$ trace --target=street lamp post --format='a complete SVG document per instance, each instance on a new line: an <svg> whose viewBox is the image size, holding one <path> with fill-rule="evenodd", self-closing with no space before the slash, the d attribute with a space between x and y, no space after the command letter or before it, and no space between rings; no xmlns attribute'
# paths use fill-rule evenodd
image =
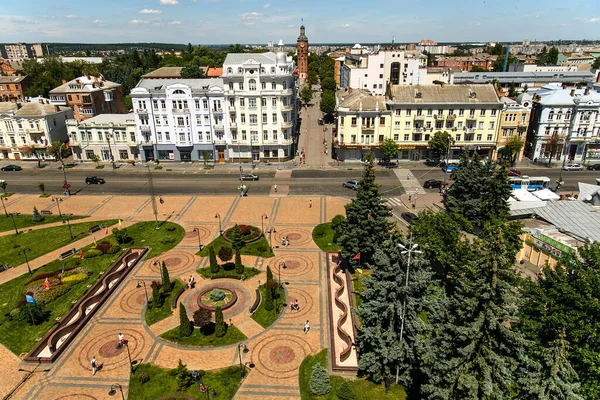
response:
<svg viewBox="0 0 600 400"><path fill-rule="evenodd" d="M30 275L32 274L32 270L31 270L28 258L26 253L32 250L29 248L22 248L20 250L24 257L27 265L28 271Z"/></svg>
<svg viewBox="0 0 600 400"><path fill-rule="evenodd" d="M128 340L125 340L124 343L125 347L126 345L129 362L130 368L131 373L132 372L134 372L132 359L131 357L130 350L128 346Z"/></svg>
<svg viewBox="0 0 600 400"><path fill-rule="evenodd" d="M122 387L120 384L112 384L108 393L109 396L113 396L117 393L115 389L119 389L121 394L122 400L126 400L125 399L123 392Z"/></svg>
<svg viewBox="0 0 600 400"><path fill-rule="evenodd" d="M401 243L398 243L398 247L403 250L401 250L401 254L408 254L408 259L406 273L405 287L403 303L402 311L401 316L401 325L400 330L399 343L401 343L403 338L403 334L405 321L406 312L407 294L409 278L410 268L412 260L412 253L421 254L423 251L417 250L418 244L412 244L412 235L411 235L408 248ZM398 384L399 376L399 364L396 369L396 384Z"/></svg>
<svg viewBox="0 0 600 400"><path fill-rule="evenodd" d="M261 232L264 237L264 220L268 219L268 218L267 214L263 214L261 217L261 224L262 230Z"/></svg>
<svg viewBox="0 0 600 400"><path fill-rule="evenodd" d="M0 199L2 202L6 218L10 217L9 216L7 212L6 206L5 202L8 201L5 197L0 197Z"/></svg>
<svg viewBox="0 0 600 400"><path fill-rule="evenodd" d="M111 134L110 133L106 135L106 138L109 149L109 152L112 164L112 168L115 169L116 169L115 161L111 146L110 142Z"/></svg>
<svg viewBox="0 0 600 400"><path fill-rule="evenodd" d="M216 213L215 218L218 218L219 224L219 230L221 237L223 234L223 232L221 222L221 217L219 213Z"/></svg>
<svg viewBox="0 0 600 400"><path fill-rule="evenodd" d="M557 182L557 186L555 191L557 194L560 190L560 189L563 184L563 172L567 157L569 141L566 141L566 143L563 143L563 147L562 151L563 159L562 165L560 170L560 174Z"/></svg>
<svg viewBox="0 0 600 400"><path fill-rule="evenodd" d="M73 237L72 229L70 225L70 221L73 217L72 218L72 214L63 214L64 216L64 218L62 222L64 225L65 223L69 226L68 227L70 234L71 240L74 240L74 235Z"/></svg>
<svg viewBox="0 0 600 400"><path fill-rule="evenodd" d="M278 273L279 286L281 289L281 271L282 269L286 269L287 267L284 261L279 264Z"/></svg>
<svg viewBox="0 0 600 400"><path fill-rule="evenodd" d="M272 240L272 234L277 232L275 228L273 227L266 232L269 233L269 241L271 253L273 251Z"/></svg>
<svg viewBox="0 0 600 400"><path fill-rule="evenodd" d="M62 166L63 178L63 189L65 189L65 196L70 196L70 184L68 184L65 166L62 154L62 147L66 145L63 142L59 148L58 154L59 152L60 161Z"/></svg>
<svg viewBox="0 0 600 400"><path fill-rule="evenodd" d="M140 288L142 285L140 284L143 284L145 295L146 300L146 304L148 304L149 301L146 286L145 281L138 281L136 288Z"/></svg>
<svg viewBox="0 0 600 400"><path fill-rule="evenodd" d="M193 232L197 233L198 239L198 243L199 249L201 252L202 248L200 232L198 228L194 228L193 231Z"/></svg>
<svg viewBox="0 0 600 400"><path fill-rule="evenodd" d="M240 367L241 375L242 379L244 376L244 366L242 363L241 354L243 350L244 353L248 353L249 351L248 347L244 344L243 343L239 343L238 346L238 351Z"/></svg>
<svg viewBox="0 0 600 400"><path fill-rule="evenodd" d="M16 212L18 213L9 213L10 217L11 216L13 224L15 231L15 232L18 236L20 232L18 231L16 223L14 217L16 215L20 215L20 213Z"/></svg>
<svg viewBox="0 0 600 400"><path fill-rule="evenodd" d="M153 210L154 216L155 216L156 228L157 230L160 229L158 222L157 214L158 214L156 202L152 176L149 165L146 165L148 182Z"/></svg>
<svg viewBox="0 0 600 400"><path fill-rule="evenodd" d="M449 145L448 150L446 156L446 164L444 170L444 182L447 182L447 174L449 158L451 148L452 140L451 134L449 134Z"/></svg>
<svg viewBox="0 0 600 400"><path fill-rule="evenodd" d="M62 218L62 213L60 207L60 202L63 200L57 197L53 197L52 200L54 202L56 202L58 209L59 213L59 217Z"/></svg>

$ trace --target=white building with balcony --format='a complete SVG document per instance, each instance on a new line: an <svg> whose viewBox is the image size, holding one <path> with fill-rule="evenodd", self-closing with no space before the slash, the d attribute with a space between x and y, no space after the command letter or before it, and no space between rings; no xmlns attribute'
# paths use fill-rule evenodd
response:
<svg viewBox="0 0 600 400"><path fill-rule="evenodd" d="M74 160L93 161L96 155L102 161L110 161L121 162L140 159L138 144L139 141L136 128L135 115L131 114L102 114L80 122L75 119L69 119L66 124L68 132L70 146Z"/></svg>
<svg viewBox="0 0 600 400"><path fill-rule="evenodd" d="M73 110L68 107L62 107L49 104L49 100L41 99L36 102L22 103L0 102L0 159L26 160L53 159L55 158L47 153L47 148L55 141L67 142L66 120L73 117Z"/></svg>
<svg viewBox="0 0 600 400"><path fill-rule="evenodd" d="M229 160L229 148L232 142L229 133L226 104L224 100L223 79L219 78L207 79L185 79L181 78L165 79L143 78L131 92L141 156L141 160L180 161L195 161L207 159L225 162Z"/></svg>
<svg viewBox="0 0 600 400"><path fill-rule="evenodd" d="M278 53L269 52L260 54L228 54L223 65L223 78L225 98L227 132L231 135L231 145L229 149L229 158L233 161L244 160L279 160L293 157L295 149L294 144L297 140L297 115L295 77L294 78L295 65L292 59L283 52L283 44L280 40Z"/></svg>
<svg viewBox="0 0 600 400"><path fill-rule="evenodd" d="M533 159L546 160L551 156L553 137L559 141L558 151L554 155L554 159L565 159L569 161L584 162L600 162L600 92L590 89L564 89L558 85L548 85L538 90L534 96L530 122L527 135L526 155Z"/></svg>

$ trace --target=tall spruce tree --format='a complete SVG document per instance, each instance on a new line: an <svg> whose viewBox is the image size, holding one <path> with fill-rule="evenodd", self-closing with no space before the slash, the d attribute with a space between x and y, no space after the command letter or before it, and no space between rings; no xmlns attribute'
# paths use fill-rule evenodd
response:
<svg viewBox="0 0 600 400"><path fill-rule="evenodd" d="M220 306L218 306L215 310L215 336L218 337L222 337L226 334L227 328L225 324L222 310Z"/></svg>
<svg viewBox="0 0 600 400"><path fill-rule="evenodd" d="M212 246L209 246L209 256L210 268L210 272L214 274L219 272L219 265L216 258L215 252Z"/></svg>
<svg viewBox="0 0 600 400"><path fill-rule="evenodd" d="M165 294L167 294L171 292L172 288L172 282L171 284L169 273L165 263L165 261L162 261L161 271L162 279L162 289Z"/></svg>
<svg viewBox="0 0 600 400"><path fill-rule="evenodd" d="M179 336L182 337L186 337L190 336L193 332L194 329L192 321L190 321L187 315L187 312L184 305L180 302L179 309L180 307L180 315Z"/></svg>
<svg viewBox="0 0 600 400"><path fill-rule="evenodd" d="M360 252L360 263L371 263L375 252L385 240L389 239L392 223L388 220L392 213L379 192L380 186L375 183L375 171L373 163L373 156L370 152L366 157L367 164L365 165L363 175L355 198L345 206L347 217L340 230L338 241L343 248L342 253L343 257L351 259Z"/></svg>
<svg viewBox="0 0 600 400"><path fill-rule="evenodd" d="M395 375L399 369L401 381L405 384L410 383L420 364L417 348L415 342L420 332L424 329L425 323L421 317L423 300L428 295L432 274L427 265L422 261L413 257L409 270L408 285L406 290L407 256L401 256L397 243L398 237L386 240L375 252L371 266L372 273L364 282L364 293L361 305L357 312L362 322L358 338L360 350L359 371L377 382ZM399 338L405 293L407 297L402 342Z"/></svg>
<svg viewBox="0 0 600 400"><path fill-rule="evenodd" d="M534 392L539 381L539 365L527 355L532 346L523 333L513 328L519 320L520 299L515 288L519 279L514 268L515 250L501 225L487 226L479 238L473 242L474 260L468 262L462 273L454 277L456 283L448 300L449 310L436 327L439 332L430 338L427 348L431 356L423 369L428 381L423 387L424 397L448 399L481 399L526 398L525 394Z"/></svg>

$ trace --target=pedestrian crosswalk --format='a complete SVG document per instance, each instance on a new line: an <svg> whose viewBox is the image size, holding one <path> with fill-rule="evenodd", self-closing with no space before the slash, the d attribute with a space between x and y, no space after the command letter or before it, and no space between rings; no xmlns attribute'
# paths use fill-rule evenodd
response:
<svg viewBox="0 0 600 400"><path fill-rule="evenodd" d="M387 198L388 204L393 207L404 207L404 205L402 201L399 197L390 197L392 198Z"/></svg>

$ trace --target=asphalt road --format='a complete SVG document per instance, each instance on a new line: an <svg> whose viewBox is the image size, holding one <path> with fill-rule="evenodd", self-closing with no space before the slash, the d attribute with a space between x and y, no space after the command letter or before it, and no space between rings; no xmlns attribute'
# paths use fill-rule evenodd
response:
<svg viewBox="0 0 600 400"><path fill-rule="evenodd" d="M263 195L269 194L273 184L289 185L291 195L325 195L353 197L354 192L341 186L343 181L351 179L360 179L362 172L362 167L356 167L351 170L335 169L324 170L294 169L291 178L283 179L275 179L275 171L258 171L259 181L245 183L249 188L248 195L256 194ZM238 194L239 174L235 171L178 171L153 171L152 176L156 194L192 194L199 195L212 194L223 195ZM66 173L73 194L98 194L143 195L149 192L147 175L144 170L114 170L107 169L99 171L70 169ZM63 173L55 168L40 169L29 168L16 172L0 172L0 179L4 179L8 183L7 192L39 194L38 184L43 181L47 193L56 194L62 193ZM595 179L600 177L600 171L563 171L564 191L578 190L577 182L595 183ZM381 186L381 193L387 197L399 196L403 192L392 170L376 170L377 181ZM422 182L428 179L443 179L444 175L440 168L421 168L410 169L414 176ZM521 172L530 176L546 176L551 179L553 188L560 174L560 169L525 169ZM88 185L84 184L85 176L95 175L105 178L106 185Z"/></svg>

